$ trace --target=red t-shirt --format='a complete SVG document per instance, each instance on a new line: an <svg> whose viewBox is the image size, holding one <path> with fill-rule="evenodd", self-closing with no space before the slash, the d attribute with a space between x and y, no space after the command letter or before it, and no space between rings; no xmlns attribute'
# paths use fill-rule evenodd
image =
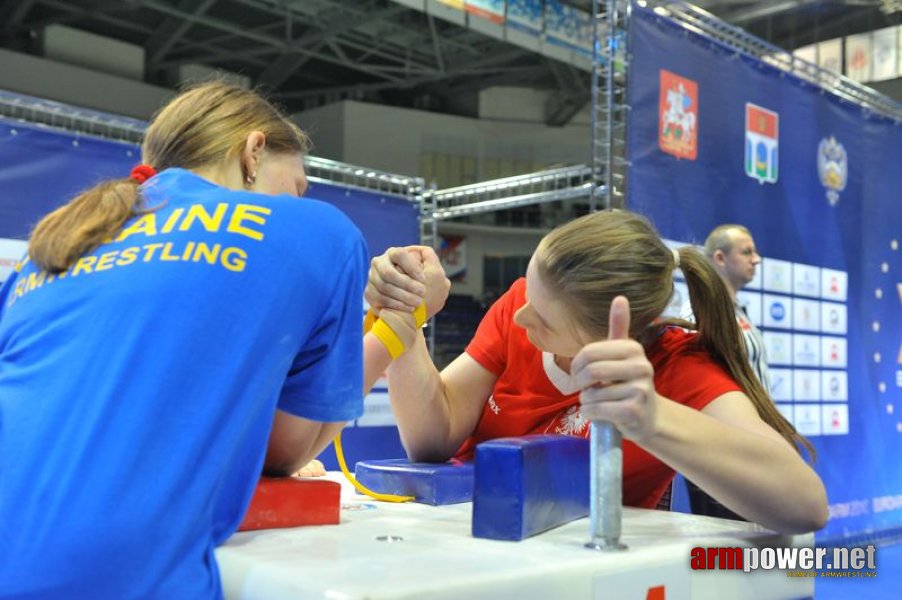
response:
<svg viewBox="0 0 902 600"><path fill-rule="evenodd" d="M514 324L513 315L525 302L526 280L521 278L492 306L482 321L466 352L498 378L475 431L458 450L456 459L471 460L477 444L490 439L531 434L564 434L589 438L589 422L581 417L579 410L579 394L568 375L554 364L550 354L545 355L528 340L525 329ZM676 402L700 410L723 393L742 390L728 373L695 343L698 334L675 327L667 327L646 351L655 373L654 382L657 393ZM626 505L655 508L674 476L674 470L630 441L623 440L623 500Z"/></svg>

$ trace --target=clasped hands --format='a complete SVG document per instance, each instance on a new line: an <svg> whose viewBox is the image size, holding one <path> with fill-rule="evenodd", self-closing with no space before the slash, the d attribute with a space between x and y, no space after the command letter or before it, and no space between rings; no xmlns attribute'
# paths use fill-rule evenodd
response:
<svg viewBox="0 0 902 600"><path fill-rule="evenodd" d="M432 317L443 308L450 291L450 280L446 277L439 258L433 249L427 246L390 247L385 253L372 259L364 297L380 320L384 320L395 333L407 349L414 343L418 330L413 311L425 302L427 319Z"/></svg>

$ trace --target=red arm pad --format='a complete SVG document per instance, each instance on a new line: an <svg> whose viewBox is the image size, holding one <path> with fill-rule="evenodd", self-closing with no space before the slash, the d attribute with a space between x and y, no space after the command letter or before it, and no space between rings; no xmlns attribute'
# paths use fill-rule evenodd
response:
<svg viewBox="0 0 902 600"><path fill-rule="evenodd" d="M244 519L239 527L238 531L294 527L308 525L338 524L340 507L340 484L329 480L287 477L283 478L261 477Z"/></svg>

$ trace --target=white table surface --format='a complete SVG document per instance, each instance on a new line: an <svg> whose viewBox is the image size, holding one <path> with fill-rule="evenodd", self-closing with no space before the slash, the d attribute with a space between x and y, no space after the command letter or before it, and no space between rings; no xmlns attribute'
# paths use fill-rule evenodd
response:
<svg viewBox="0 0 902 600"><path fill-rule="evenodd" d="M471 503L437 507L413 503L393 504L378 502L356 494L349 485L343 485L341 524L237 533L217 553L226 598L232 600L333 599L528 599L559 600L582 599L646 599L650 587L665 585L667 600L683 598L740 599L800 598L814 596L814 578L787 577L783 571L692 571L689 567L692 547L777 546L814 546L813 535L782 537L753 524L661 511L624 508L622 541L629 546L626 551L611 553L584 548L589 538L589 519L581 519L520 542L478 539L471 537ZM329 473L329 479L340 480L340 474Z"/></svg>

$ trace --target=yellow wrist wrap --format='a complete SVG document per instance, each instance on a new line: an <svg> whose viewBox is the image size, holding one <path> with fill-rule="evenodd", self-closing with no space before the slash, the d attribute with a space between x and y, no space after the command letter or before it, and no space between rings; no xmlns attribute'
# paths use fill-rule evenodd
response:
<svg viewBox="0 0 902 600"><path fill-rule="evenodd" d="M366 314L363 325L363 333L366 334L371 330L377 319L374 312L371 307Z"/></svg>
<svg viewBox="0 0 902 600"><path fill-rule="evenodd" d="M415 319L417 328L422 327L425 323L427 319L427 314L425 302L423 302L416 308L413 314Z"/></svg>
<svg viewBox="0 0 902 600"><path fill-rule="evenodd" d="M364 334L371 332L381 341L386 348L393 359L399 357L407 349L394 330L383 321L379 319L375 316L374 312L371 308L367 313L364 320L363 329ZM417 328L423 327L427 319L426 303L421 303L413 313Z"/></svg>
<svg viewBox="0 0 902 600"><path fill-rule="evenodd" d="M406 348L395 332L390 326L380 319L376 321L372 327L371 331L384 345L393 359L397 358L403 354Z"/></svg>

